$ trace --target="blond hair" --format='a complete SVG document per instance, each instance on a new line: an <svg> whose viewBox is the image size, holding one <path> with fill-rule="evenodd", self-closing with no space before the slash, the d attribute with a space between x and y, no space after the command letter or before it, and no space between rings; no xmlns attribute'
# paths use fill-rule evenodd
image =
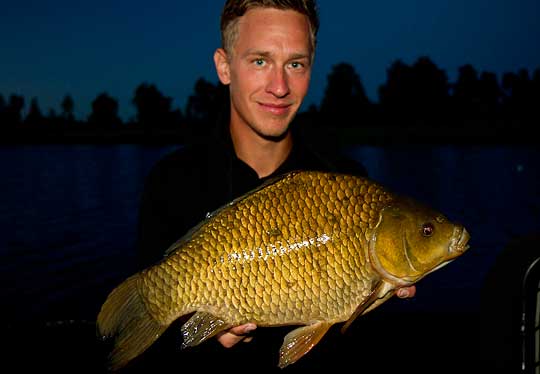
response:
<svg viewBox="0 0 540 374"><path fill-rule="evenodd" d="M232 53L233 47L238 35L238 19L244 15L249 10L255 8L273 8L283 10L294 10L308 17L310 26L312 55L314 54L316 43L316 38L319 27L319 20L318 11L315 0L227 0L224 6L221 16L221 40L223 49L229 53Z"/></svg>

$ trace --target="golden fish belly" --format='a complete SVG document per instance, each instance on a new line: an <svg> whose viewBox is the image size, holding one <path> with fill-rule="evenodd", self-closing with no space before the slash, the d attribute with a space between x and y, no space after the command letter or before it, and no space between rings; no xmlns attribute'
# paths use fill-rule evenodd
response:
<svg viewBox="0 0 540 374"><path fill-rule="evenodd" d="M318 320L337 322L346 320L371 291L372 284L378 277L368 262L366 244L370 229L375 225L379 210L389 198L386 193L362 179L340 175L329 178L319 172L290 175L293 180L281 180L217 212L186 240L181 242L167 258L145 272L140 289L154 318L167 324L182 315L196 310L209 312L234 325L252 321L262 325L295 324Z"/></svg>

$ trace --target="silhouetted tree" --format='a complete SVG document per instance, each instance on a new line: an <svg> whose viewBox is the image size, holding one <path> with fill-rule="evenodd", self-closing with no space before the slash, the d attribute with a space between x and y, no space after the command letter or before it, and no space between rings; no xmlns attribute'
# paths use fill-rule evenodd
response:
<svg viewBox="0 0 540 374"><path fill-rule="evenodd" d="M341 63L333 66L331 73L327 76L327 84L323 98L320 107L320 111L323 117L323 125L335 127L345 127L361 124L361 118L371 114L371 104L366 94L360 79L353 66L347 63Z"/></svg>
<svg viewBox="0 0 540 374"><path fill-rule="evenodd" d="M94 128L103 130L117 128L121 125L121 121L118 115L118 102L106 93L102 93L96 97L92 103L92 111L88 119L88 124Z"/></svg>
<svg viewBox="0 0 540 374"><path fill-rule="evenodd" d="M410 94L413 89L414 80L412 68L399 59L391 65L387 71L387 79L385 83L379 87L379 101L386 114L409 114L413 103L413 101Z"/></svg>
<svg viewBox="0 0 540 374"><path fill-rule="evenodd" d="M533 74L532 83L531 96L531 100L533 104L533 108L532 117L538 121L540 118L540 67L534 70Z"/></svg>
<svg viewBox="0 0 540 374"><path fill-rule="evenodd" d="M25 102L24 97L14 94L10 95L8 103L4 111L4 116L6 124L10 126L14 126L18 125L22 123L22 110Z"/></svg>
<svg viewBox="0 0 540 374"><path fill-rule="evenodd" d="M64 97L61 103L62 112L61 115L62 119L67 122L70 123L74 122L75 118L74 117L74 101L72 97L69 94L65 96Z"/></svg>
<svg viewBox="0 0 540 374"><path fill-rule="evenodd" d="M134 97L132 101L137 110L137 120L138 124L148 131L160 129L168 129L178 127L181 121L182 115L180 110L171 110L172 99L163 95L154 84L143 83L138 86L135 91Z"/></svg>
<svg viewBox="0 0 540 374"><path fill-rule="evenodd" d="M400 60L393 63L387 71L387 82L379 87L379 99L384 111L393 116L405 117L417 119L436 118L444 118L448 108L449 90L449 86L447 74L444 70L440 69L427 57L420 57L412 67L407 65Z"/></svg>
<svg viewBox="0 0 540 374"><path fill-rule="evenodd" d="M43 126L44 121L44 117L42 113L38 103L38 99L34 96L31 100L29 110L24 122L28 125L37 127L42 126Z"/></svg>
<svg viewBox="0 0 540 374"><path fill-rule="evenodd" d="M423 116L422 112L429 114L435 114L439 115L443 114L447 107L449 96L449 86L447 74L444 70L438 68L434 62L427 57L420 57L413 66L413 76L414 82L412 95L416 98L420 116Z"/></svg>
<svg viewBox="0 0 540 374"><path fill-rule="evenodd" d="M478 114L484 118L488 118L496 116L498 114L500 107L502 95L502 91L497 80L496 74L491 72L483 72L480 77L478 91L479 89L479 96L480 100L478 104Z"/></svg>
<svg viewBox="0 0 540 374"><path fill-rule="evenodd" d="M518 84L518 77L516 73L512 72L507 72L503 74L502 80L503 98L503 110L506 117L511 117L514 113L518 111L518 107L517 103L519 94L519 89L515 89Z"/></svg>
<svg viewBox="0 0 540 374"><path fill-rule="evenodd" d="M190 126L207 127L213 127L219 116L223 114L224 108L228 103L228 87L218 82L217 85L207 81L203 78L199 78L194 85L194 93L188 97L186 108L186 118L190 124Z"/></svg>
<svg viewBox="0 0 540 374"><path fill-rule="evenodd" d="M59 120L59 118L56 111L53 108L49 108L48 112L46 117L49 123L54 124L58 122Z"/></svg>
<svg viewBox="0 0 540 374"><path fill-rule="evenodd" d="M528 118L534 115L538 107L538 102L534 100L534 83L531 79L527 69L520 69L517 74L512 72L508 72L503 75L502 82L502 86L504 94L503 103L505 115L510 118Z"/></svg>
<svg viewBox="0 0 540 374"><path fill-rule="evenodd" d="M462 117L466 117L472 115L480 102L480 83L478 77L478 73L472 65L467 64L462 66L458 70L458 77L456 82L453 86L452 100L454 105L453 105L457 114Z"/></svg>
<svg viewBox="0 0 540 374"><path fill-rule="evenodd" d="M6 102L2 94L0 94L0 125L3 125L5 120Z"/></svg>
<svg viewBox="0 0 540 374"><path fill-rule="evenodd" d="M454 113L461 118L491 118L496 116L499 110L502 96L502 92L495 74L490 72L483 72L478 78L478 73L472 65L468 64L460 67L457 81L453 86L452 100Z"/></svg>

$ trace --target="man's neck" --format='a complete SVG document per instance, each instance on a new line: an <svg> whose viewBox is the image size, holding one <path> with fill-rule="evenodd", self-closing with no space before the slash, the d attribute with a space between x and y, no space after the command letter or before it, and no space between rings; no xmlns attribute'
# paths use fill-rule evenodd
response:
<svg viewBox="0 0 540 374"><path fill-rule="evenodd" d="M279 139L266 139L251 131L241 131L231 126L230 131L235 152L238 158L255 170L259 178L263 178L275 172L279 167L287 158L292 148L293 141L290 131L283 137Z"/></svg>

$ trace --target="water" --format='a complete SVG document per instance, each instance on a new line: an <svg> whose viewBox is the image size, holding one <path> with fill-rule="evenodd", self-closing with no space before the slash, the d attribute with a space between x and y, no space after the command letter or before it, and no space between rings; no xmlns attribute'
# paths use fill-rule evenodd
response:
<svg viewBox="0 0 540 374"><path fill-rule="evenodd" d="M172 146L112 145L42 145L38 146L17 146L0 148L0 166L2 173L0 211L0 288L4 321L9 324L32 320L48 321L93 320L105 297L112 288L129 274L133 260L138 203L144 178L156 160L176 147ZM396 147L353 147L347 152L365 164L372 178L381 182L398 192L405 193L429 204L464 224L471 234L470 251L446 267L426 277L418 287L417 297L405 303L399 301L388 307L422 310L469 311L477 308L484 277L498 254L512 238L539 230L540 202L540 152L532 148L492 147L415 146Z"/></svg>
<svg viewBox="0 0 540 374"><path fill-rule="evenodd" d="M144 178L153 163L163 154L174 147L143 147L128 145L110 146L62 145L4 148L0 150L1 169L4 173L2 184L2 201L0 205L0 264L1 290L7 303L1 307L11 321L26 319L41 319L50 320L94 318L107 289L127 275L133 260L137 206Z"/></svg>

